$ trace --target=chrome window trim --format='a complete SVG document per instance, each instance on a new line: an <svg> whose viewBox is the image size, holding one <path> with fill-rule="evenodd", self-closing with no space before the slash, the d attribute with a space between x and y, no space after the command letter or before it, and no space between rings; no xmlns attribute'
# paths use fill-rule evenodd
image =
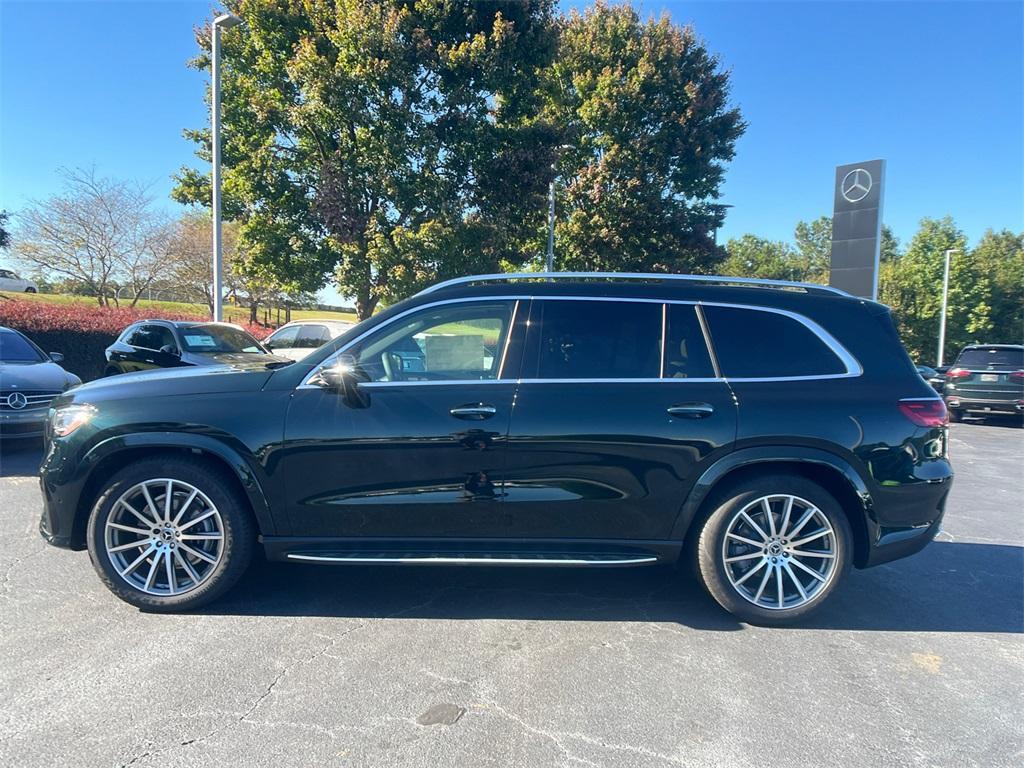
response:
<svg viewBox="0 0 1024 768"><path fill-rule="evenodd" d="M425 386L510 383L523 384L566 383L652 383L656 382L679 383L739 382L744 383L782 382L854 378L863 375L863 368L857 359L831 334L814 320L795 312L779 308L728 302L689 300L655 299L639 297L539 296L517 295L494 295L450 298L422 304L400 313L383 325L367 330L325 359L321 365L306 375L296 389L322 389L308 382L324 367L368 336L415 312L443 305L478 302L510 301L514 303L508 331L502 353L502 360L498 379L388 382L370 382L361 385L375 388L403 386ZM665 320L668 304L694 306L696 311L716 376L711 378L602 378L548 379L530 378L508 379L501 378L520 302L533 301L600 301L663 304L663 315L661 346L665 344ZM732 377L722 376L708 325L701 309L704 305L773 313L785 316L805 326L834 353L846 369L846 373L772 377ZM661 362L663 374L664 354Z"/></svg>
<svg viewBox="0 0 1024 768"><path fill-rule="evenodd" d="M660 349L659 362L659 379L665 379L665 360L667 337L667 317L668 305L663 302L661 316L661 335L659 349Z"/></svg>

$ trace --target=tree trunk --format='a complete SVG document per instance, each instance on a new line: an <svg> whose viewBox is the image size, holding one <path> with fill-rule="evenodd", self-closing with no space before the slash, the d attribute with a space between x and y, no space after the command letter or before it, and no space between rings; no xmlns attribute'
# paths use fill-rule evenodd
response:
<svg viewBox="0 0 1024 768"><path fill-rule="evenodd" d="M358 320L362 321L369 318L373 313L378 302L378 297L371 295L369 290L361 291L356 299L356 307Z"/></svg>
<svg viewBox="0 0 1024 768"><path fill-rule="evenodd" d="M258 321L258 303L254 300L250 300L250 317L249 321L251 325L256 325Z"/></svg>

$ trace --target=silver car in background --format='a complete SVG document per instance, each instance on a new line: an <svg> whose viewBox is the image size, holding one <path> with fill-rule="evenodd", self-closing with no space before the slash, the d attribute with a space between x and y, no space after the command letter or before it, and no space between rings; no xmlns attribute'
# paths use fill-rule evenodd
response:
<svg viewBox="0 0 1024 768"><path fill-rule="evenodd" d="M0 439L37 437L42 436L51 401L66 390L81 383L80 379L60 366L63 356L59 353L46 353L19 331L0 326Z"/></svg>
<svg viewBox="0 0 1024 768"><path fill-rule="evenodd" d="M298 361L329 341L333 340L354 326L356 323L329 319L304 319L286 323L263 342L274 354Z"/></svg>

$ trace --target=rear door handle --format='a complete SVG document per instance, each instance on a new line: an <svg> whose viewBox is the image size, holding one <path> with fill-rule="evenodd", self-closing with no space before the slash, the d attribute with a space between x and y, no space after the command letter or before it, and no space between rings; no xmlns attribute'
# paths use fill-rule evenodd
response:
<svg viewBox="0 0 1024 768"><path fill-rule="evenodd" d="M675 418L698 419L705 418L713 414L714 409L711 404L704 402L692 402L690 403L682 403L678 405L669 407L666 412L671 416Z"/></svg>
<svg viewBox="0 0 1024 768"><path fill-rule="evenodd" d="M454 417L467 420L481 420L490 418L496 414L496 408L491 405L483 403L470 404L454 407L450 410L450 414Z"/></svg>

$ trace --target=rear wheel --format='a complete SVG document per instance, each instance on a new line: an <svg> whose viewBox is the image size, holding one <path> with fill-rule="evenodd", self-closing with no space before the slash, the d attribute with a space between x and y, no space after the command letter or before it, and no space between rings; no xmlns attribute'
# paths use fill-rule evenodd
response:
<svg viewBox="0 0 1024 768"><path fill-rule="evenodd" d="M92 562L104 584L122 600L144 609L162 613L195 609L221 596L236 583L251 561L255 532L250 513L222 473L194 459L147 459L128 466L115 475L91 512L86 539Z"/></svg>
<svg viewBox="0 0 1024 768"><path fill-rule="evenodd" d="M734 486L725 493L704 524L697 545L697 562L700 579L713 598L724 608L746 622L771 625L786 624L806 616L824 603L849 569L852 559L852 536L848 520L836 500L817 484L797 476L773 475L750 479Z"/></svg>
<svg viewBox="0 0 1024 768"><path fill-rule="evenodd" d="M32 287L27 287L25 290L26 293L33 294L37 293L37 289Z"/></svg>
<svg viewBox="0 0 1024 768"><path fill-rule="evenodd" d="M958 423L962 422L963 417L963 413L961 409L957 408L948 408L947 410L949 421L953 423Z"/></svg>

